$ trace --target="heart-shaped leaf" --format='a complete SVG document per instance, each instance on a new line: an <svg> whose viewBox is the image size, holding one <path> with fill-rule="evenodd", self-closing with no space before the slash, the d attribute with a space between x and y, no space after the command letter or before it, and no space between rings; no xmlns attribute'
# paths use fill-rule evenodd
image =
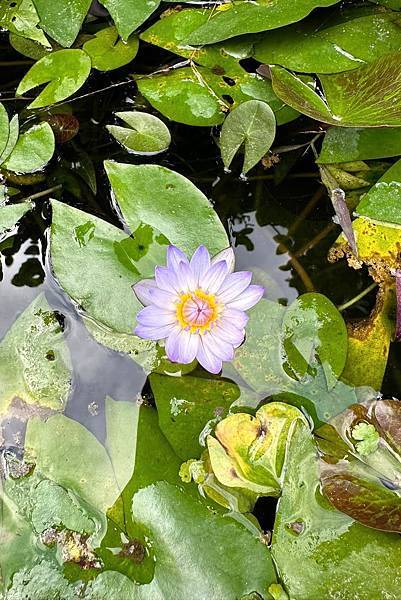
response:
<svg viewBox="0 0 401 600"><path fill-rule="evenodd" d="M263 63L280 65L294 71L310 73L332 73L341 72L358 68L377 59L382 55L397 51L401 48L401 32L399 24L399 15L392 13L383 14L377 13L361 16L357 12L354 19L351 13L340 21L337 14L334 24L323 22L323 26L317 27L314 19L304 21L298 24L264 34L255 46L255 58ZM381 35L376 35L379 30Z"/></svg>
<svg viewBox="0 0 401 600"><path fill-rule="evenodd" d="M93 39L87 41L83 46L83 50L91 57L92 67L100 71L107 71L116 69L127 64L133 60L138 51L139 45L139 41L137 37L133 36L125 42L118 40L118 33L116 27L108 27L98 31Z"/></svg>
<svg viewBox="0 0 401 600"><path fill-rule="evenodd" d="M168 128L160 119L153 115L147 113L136 111L116 112L115 114L130 127L123 127L115 125L108 125L107 129L119 143L129 151L137 154L148 155L157 154L167 149L171 141L171 136Z"/></svg>
<svg viewBox="0 0 401 600"><path fill-rule="evenodd" d="M221 153L224 164L227 169L230 165L235 155L242 146L244 147L244 156L243 173L246 174L269 150L274 140L276 131L276 123L274 113L267 103L256 100L250 100L243 103L231 112L226 118L221 129L220 144Z"/></svg>
<svg viewBox="0 0 401 600"><path fill-rule="evenodd" d="M76 92L83 84L89 75L91 68L91 61L88 55L84 51L77 49L58 50L46 56L45 56L35 63L19 83L17 90L17 95L22 95L28 91L42 84L47 84L34 101L28 107L32 109L47 106L61 101L67 98Z"/></svg>

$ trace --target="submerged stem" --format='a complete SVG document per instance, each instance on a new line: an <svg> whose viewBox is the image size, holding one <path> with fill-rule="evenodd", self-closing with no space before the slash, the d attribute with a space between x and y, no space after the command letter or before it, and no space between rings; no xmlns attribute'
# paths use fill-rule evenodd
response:
<svg viewBox="0 0 401 600"><path fill-rule="evenodd" d="M52 193L61 189L63 185L59 184L57 185L37 193L33 194L22 199L20 202L26 202L40 198L48 195Z"/></svg>
<svg viewBox="0 0 401 600"><path fill-rule="evenodd" d="M348 301L337 307L339 311L343 311L351 306L357 302L365 296L371 291L376 288L378 284L374 282L369 286L357 295Z"/></svg>

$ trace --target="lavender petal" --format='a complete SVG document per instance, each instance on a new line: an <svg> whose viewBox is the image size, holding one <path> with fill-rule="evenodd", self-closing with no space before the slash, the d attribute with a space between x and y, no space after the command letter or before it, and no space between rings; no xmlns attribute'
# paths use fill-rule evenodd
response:
<svg viewBox="0 0 401 600"><path fill-rule="evenodd" d="M135 329L134 332L137 336L146 339L157 341L162 340L168 337L174 329L175 325L168 325L157 327L149 327L138 324Z"/></svg>
<svg viewBox="0 0 401 600"><path fill-rule="evenodd" d="M226 305L230 308L234 308L238 310L243 311L248 309L255 305L262 297L264 293L264 288L259 285L250 285L244 292L233 301Z"/></svg>
<svg viewBox="0 0 401 600"><path fill-rule="evenodd" d="M249 319L247 314L241 310L229 307L226 307L221 317L221 321L223 325L227 322L231 323L231 324L239 329L244 329Z"/></svg>
<svg viewBox="0 0 401 600"><path fill-rule="evenodd" d="M219 299L224 304L229 302L233 300L238 296L250 285L252 277L252 272L242 271L228 275L218 291Z"/></svg>
<svg viewBox="0 0 401 600"><path fill-rule="evenodd" d="M168 325L176 323L177 319L175 311L170 310L165 310L159 307L154 305L150 305L141 310L138 314L137 319L140 325L147 327L156 327Z"/></svg>
<svg viewBox="0 0 401 600"><path fill-rule="evenodd" d="M175 294L179 291L179 287L177 277L174 271L165 267L156 267L155 272L155 278L158 289L159 288L169 292Z"/></svg>
<svg viewBox="0 0 401 600"><path fill-rule="evenodd" d="M177 272L178 265L181 263L189 264L186 256L180 249L173 245L169 245L167 249L167 268Z"/></svg>
<svg viewBox="0 0 401 600"><path fill-rule="evenodd" d="M206 349L203 342L203 338L201 336L198 351L196 357L199 363L209 372L213 374L217 374L221 371L222 367L222 360L210 352L210 350Z"/></svg>
<svg viewBox="0 0 401 600"><path fill-rule="evenodd" d="M168 310L176 310L175 300L177 299L177 295L167 291L154 287L149 290L148 295L150 299L150 303L151 303L161 308Z"/></svg>
<svg viewBox="0 0 401 600"><path fill-rule="evenodd" d="M221 360L228 361L232 360L234 356L234 350L232 345L226 341L218 334L214 331L210 331L202 336L202 340L204 348L221 359Z"/></svg>
<svg viewBox="0 0 401 600"><path fill-rule="evenodd" d="M151 304L152 302L150 295L150 291L156 288L156 283L154 279L145 279L137 283L132 286L132 290L140 302L145 306Z"/></svg>
<svg viewBox="0 0 401 600"><path fill-rule="evenodd" d="M199 285L203 277L206 272L210 267L210 257L209 253L207 249L204 245L200 245L193 255L190 261L190 266L194 277L196 281L197 285Z"/></svg>
<svg viewBox="0 0 401 600"><path fill-rule="evenodd" d="M216 263L211 266L206 273L203 278L201 288L210 293L216 293L224 281L228 273L228 267L226 261L223 260Z"/></svg>
<svg viewBox="0 0 401 600"><path fill-rule="evenodd" d="M235 261L235 257L233 249L230 247L228 248L223 250L214 256L211 261L211 265L213 265L223 260L227 263L228 271L228 273L232 273L234 271Z"/></svg>

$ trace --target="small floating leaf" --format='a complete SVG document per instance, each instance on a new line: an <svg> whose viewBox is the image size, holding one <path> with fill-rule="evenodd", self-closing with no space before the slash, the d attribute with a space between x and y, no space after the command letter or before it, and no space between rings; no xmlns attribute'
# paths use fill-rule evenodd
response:
<svg viewBox="0 0 401 600"><path fill-rule="evenodd" d="M83 84L89 75L91 68L91 61L88 55L84 51L77 49L58 50L46 56L45 56L35 63L19 83L17 90L17 95L22 95L28 91L42 84L47 84L34 101L30 104L28 108L38 108L50 105L58 102L67 98L76 92Z"/></svg>
<svg viewBox="0 0 401 600"><path fill-rule="evenodd" d="M167 149L171 141L171 136L168 127L157 117L147 113L136 111L129 111L115 113L117 117L123 120L129 127L124 127L113 125L108 125L107 128L114 137L120 143L129 151L139 154L157 154Z"/></svg>
<svg viewBox="0 0 401 600"><path fill-rule="evenodd" d="M20 135L13 149L2 167L10 171L17 173L32 173L43 169L53 156L55 145L55 141L52 129L48 123L44 122L33 126L28 130Z"/></svg>
<svg viewBox="0 0 401 600"><path fill-rule="evenodd" d="M127 64L132 61L138 52L139 44L138 38L134 36L130 37L126 43L118 39L118 33L116 27L108 27L97 32L94 38L86 42L83 46L83 50L90 56L92 63L92 67L100 71L107 71L116 69Z"/></svg>
<svg viewBox="0 0 401 600"><path fill-rule="evenodd" d="M244 156L243 173L245 174L268 152L275 138L276 126L275 116L269 105L258 100L250 100L245 102L229 113L224 122L221 130L220 145L222 158L226 169L230 166L235 155L242 146L244 146Z"/></svg>
<svg viewBox="0 0 401 600"><path fill-rule="evenodd" d="M69 141L77 135L79 128L79 120L75 116L71 114L61 113L55 113L48 116L44 119L51 127L53 131L55 138L56 142L61 144Z"/></svg>
<svg viewBox="0 0 401 600"><path fill-rule="evenodd" d="M50 47L50 44L43 32L39 27L40 19L35 8L33 0L16 0L14 1L2 1L0 8L0 27L31 40L35 40L44 46Z"/></svg>

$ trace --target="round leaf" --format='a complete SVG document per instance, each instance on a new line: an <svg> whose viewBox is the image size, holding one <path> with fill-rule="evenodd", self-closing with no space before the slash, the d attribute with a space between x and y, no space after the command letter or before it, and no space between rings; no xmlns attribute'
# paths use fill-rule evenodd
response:
<svg viewBox="0 0 401 600"><path fill-rule="evenodd" d="M168 127L157 117L147 113L132 111L119 112L115 115L123 120L130 128L113 125L108 125L107 128L114 138L129 151L137 154L150 155L157 154L167 149L171 141L171 137Z"/></svg>
<svg viewBox="0 0 401 600"><path fill-rule="evenodd" d="M226 168L228 168L238 150L244 145L244 158L243 173L247 173L267 152L271 146L274 140L276 129L276 123L274 113L267 103L256 100L250 100L243 103L231 112L224 121L221 132L220 143L222 159Z"/></svg>

